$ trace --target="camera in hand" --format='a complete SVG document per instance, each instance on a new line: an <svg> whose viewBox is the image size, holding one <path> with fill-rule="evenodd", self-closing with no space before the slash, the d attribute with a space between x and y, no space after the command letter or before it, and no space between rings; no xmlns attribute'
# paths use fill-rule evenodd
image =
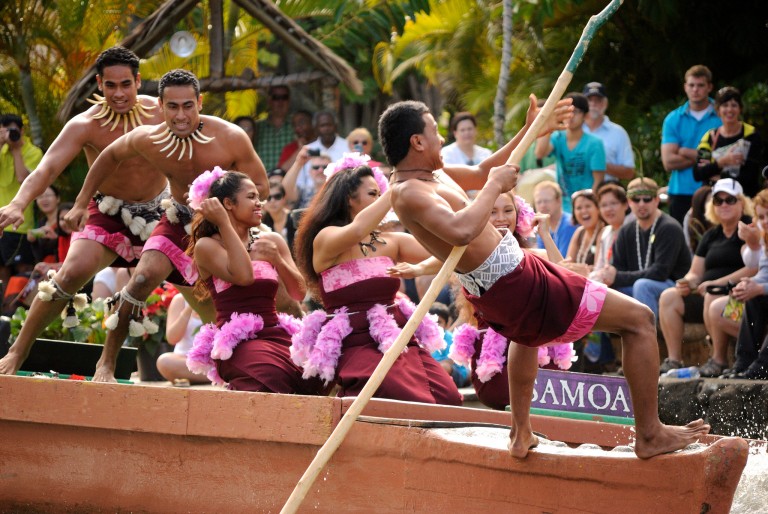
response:
<svg viewBox="0 0 768 514"><path fill-rule="evenodd" d="M21 136L21 134L20 129L13 127L9 128L8 129L8 139L13 142L16 142L20 140Z"/></svg>
<svg viewBox="0 0 768 514"><path fill-rule="evenodd" d="M311 157L316 157L320 156L320 149L309 149L308 151L308 155Z"/></svg>

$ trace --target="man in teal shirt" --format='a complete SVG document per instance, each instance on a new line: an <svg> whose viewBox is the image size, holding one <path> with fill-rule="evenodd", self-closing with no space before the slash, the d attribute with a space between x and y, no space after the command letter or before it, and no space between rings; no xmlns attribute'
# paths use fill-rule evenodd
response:
<svg viewBox="0 0 768 514"><path fill-rule="evenodd" d="M34 145L24 134L23 123L20 116L10 114L0 117L0 207L8 205L15 196L25 178L37 167L43 156L42 150ZM27 231L34 227L33 207L31 203L24 211L24 221L18 228L8 227L0 239L0 279L5 285L12 274L31 271L35 263L26 236Z"/></svg>
<svg viewBox="0 0 768 514"><path fill-rule="evenodd" d="M702 137L708 130L719 127L722 123L714 109L713 102L709 95L712 89L712 73L705 65L695 65L686 71L684 86L688 101L667 115L662 125L661 156L663 165L666 171L671 172L668 186L669 204L669 214L682 225L685 215L690 207L693 194L702 184L693 178L693 168L696 164L697 156L697 147Z"/></svg>

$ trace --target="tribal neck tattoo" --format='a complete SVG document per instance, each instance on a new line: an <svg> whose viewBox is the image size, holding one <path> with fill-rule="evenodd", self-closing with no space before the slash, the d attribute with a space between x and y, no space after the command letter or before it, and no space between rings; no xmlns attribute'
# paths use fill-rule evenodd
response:
<svg viewBox="0 0 768 514"><path fill-rule="evenodd" d="M143 106L138 99L130 111L123 113L116 113L108 104L106 98L94 93L94 99L87 99L87 101L95 105L101 105L101 110L92 118L98 120L108 118L99 126L104 127L112 123L111 127L109 128L110 132L115 130L117 126L122 124L124 133L126 133L131 129L143 124L141 118L149 118L153 115L149 111L155 109L156 106ZM129 123L131 128L128 128Z"/></svg>
<svg viewBox="0 0 768 514"><path fill-rule="evenodd" d="M193 153L193 141L203 144L209 144L215 137L208 137L202 134L203 122L201 121L198 127L194 132L183 138L176 135L166 126L165 131L159 134L150 136L150 139L156 140L154 144L161 144L168 143L164 147L160 149L160 153L167 151L166 158L172 157L177 148L181 147L179 153L177 160L182 160L188 146L189 159L192 159Z"/></svg>

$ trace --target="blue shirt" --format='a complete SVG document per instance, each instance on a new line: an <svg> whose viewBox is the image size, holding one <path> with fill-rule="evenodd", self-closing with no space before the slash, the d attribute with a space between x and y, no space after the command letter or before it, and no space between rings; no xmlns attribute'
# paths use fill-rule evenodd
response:
<svg viewBox="0 0 768 514"><path fill-rule="evenodd" d="M454 362L451 375L457 387L463 387L469 383L469 369ZM444 338L446 345L444 349L435 351L431 356L438 362L442 361L448 358L453 341L453 336L451 332L445 330L444 334Z"/></svg>
<svg viewBox="0 0 768 514"><path fill-rule="evenodd" d="M624 128L610 120L608 116L604 116L603 122L593 132L585 122L582 129L588 134L594 135L602 140L604 147L606 163L634 168L635 166L631 143L628 134ZM616 177L606 174L606 179L616 179Z"/></svg>
<svg viewBox="0 0 768 514"><path fill-rule="evenodd" d="M662 137L661 144L675 144L682 148L689 148L696 149L702 137L708 130L719 127L723 124L714 109L710 109L700 121L690 114L689 102L687 102L671 112L665 117L662 128ZM703 184L693 178L693 166L678 170L672 170L668 186L668 194L679 195L692 195Z"/></svg>
<svg viewBox="0 0 768 514"><path fill-rule="evenodd" d="M580 190L591 188L594 182L593 171L605 171L605 150L602 142L598 137L584 133L579 141L572 150L568 148L565 131L556 131L551 138L553 149L550 155L554 155L557 160L557 178L563 192L562 202L564 211L571 207L571 195Z"/></svg>
<svg viewBox="0 0 768 514"><path fill-rule="evenodd" d="M554 232L550 232L554 241L560 252L564 256L566 256L570 242L575 232L579 225L572 222L572 214L563 210L559 224ZM537 247L543 249L545 248L540 236L537 235Z"/></svg>

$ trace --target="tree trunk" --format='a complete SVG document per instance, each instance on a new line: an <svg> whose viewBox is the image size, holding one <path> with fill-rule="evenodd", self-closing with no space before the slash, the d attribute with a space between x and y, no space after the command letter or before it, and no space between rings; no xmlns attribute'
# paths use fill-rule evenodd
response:
<svg viewBox="0 0 768 514"><path fill-rule="evenodd" d="M42 132L42 126L38 114L36 102L34 95L34 90L32 77L28 68L20 68L20 81L23 105L29 122L29 134L34 144L42 149L44 142Z"/></svg>
<svg viewBox="0 0 768 514"><path fill-rule="evenodd" d="M508 89L509 77L512 58L512 0L503 0L502 28L503 32L502 57L496 94L494 102L494 138L499 148L505 144L504 127L506 108L506 97Z"/></svg>

